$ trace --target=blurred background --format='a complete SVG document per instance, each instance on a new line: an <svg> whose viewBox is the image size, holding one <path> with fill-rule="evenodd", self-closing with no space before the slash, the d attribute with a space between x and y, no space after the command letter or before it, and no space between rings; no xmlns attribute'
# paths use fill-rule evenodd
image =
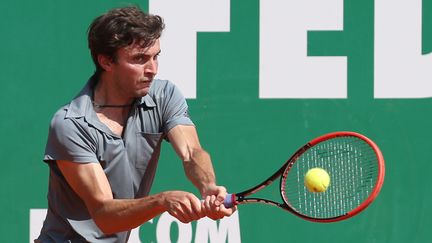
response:
<svg viewBox="0 0 432 243"><path fill-rule="evenodd" d="M166 18L167 30L163 38L159 77L170 79L178 85L187 97L191 115L197 127L203 147L211 154L219 184L224 185L232 192L244 190L264 179L278 169L296 149L315 137L328 132L347 130L363 133L379 145L386 161L386 179L380 195L367 210L347 221L329 224L310 223L273 207L257 205L240 206L237 215L217 222L202 220L184 226L165 214L137 228L129 242L288 242L430 242L427 223L432 216L432 197L430 185L432 140L432 101L432 0L415 0L403 3L387 0L288 1L262 0L212 1L208 0L90 1L54 1L6 0L0 2L0 102L1 160L0 183L1 187L0 206L2 242L30 242L40 229L47 203L48 166L42 162L49 124L53 113L77 94L94 70L86 40L87 27L95 17L114 7L136 4L143 9ZM165 142L152 192L176 189L198 193L184 175L180 161L169 144ZM262 195L278 200L276 186Z"/></svg>

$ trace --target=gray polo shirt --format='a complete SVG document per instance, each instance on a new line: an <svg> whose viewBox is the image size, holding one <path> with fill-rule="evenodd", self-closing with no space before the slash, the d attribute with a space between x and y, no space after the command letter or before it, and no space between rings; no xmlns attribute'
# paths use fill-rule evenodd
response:
<svg viewBox="0 0 432 243"><path fill-rule="evenodd" d="M177 125L193 125L188 115L188 109L185 99L175 85L168 81L160 80L154 80L147 95L137 100L134 104L121 137L115 134L105 125L99 121L92 105L92 95L95 82L91 78L80 94L68 104L57 111L51 121L44 159L50 165L50 171L48 195L48 212L40 235L37 242L126 242L130 232L123 232L112 235L104 235L91 218L84 203L68 184L56 165L55 160L66 160L78 163L100 163L109 181L115 199L128 199L142 197L148 195L154 178L160 152L161 143L169 130Z"/></svg>

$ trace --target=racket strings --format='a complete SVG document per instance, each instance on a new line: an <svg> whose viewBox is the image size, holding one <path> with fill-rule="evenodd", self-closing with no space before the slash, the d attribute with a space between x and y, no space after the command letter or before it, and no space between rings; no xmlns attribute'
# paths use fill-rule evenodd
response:
<svg viewBox="0 0 432 243"><path fill-rule="evenodd" d="M314 146L301 155L285 174L281 187L284 191L284 200L295 210L299 213L308 216L316 218L331 218L346 214L357 207L368 198L374 188L378 172L376 153L372 147L364 141L356 137L337 137L322 142ZM330 185L326 191L321 193L311 193L304 185L304 177L307 171L315 167L321 167L329 173L331 180Z"/></svg>

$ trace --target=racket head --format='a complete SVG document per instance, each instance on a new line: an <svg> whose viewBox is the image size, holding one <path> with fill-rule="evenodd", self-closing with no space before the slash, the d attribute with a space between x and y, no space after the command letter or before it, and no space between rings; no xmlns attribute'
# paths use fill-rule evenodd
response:
<svg viewBox="0 0 432 243"><path fill-rule="evenodd" d="M330 133L319 137L311 141L296 152L287 163L281 178L281 195L287 210L304 219L316 222L334 222L349 218L359 213L367 207L377 196L382 187L384 180L385 168L383 155L377 145L370 139L359 133L342 131ZM317 167L327 171L330 176L330 184L326 191L318 193L309 191L304 184L304 176L308 170Z"/></svg>

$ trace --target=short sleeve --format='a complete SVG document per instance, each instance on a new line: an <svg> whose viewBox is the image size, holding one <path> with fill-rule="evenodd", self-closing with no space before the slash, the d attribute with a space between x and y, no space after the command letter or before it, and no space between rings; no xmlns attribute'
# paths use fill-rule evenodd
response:
<svg viewBox="0 0 432 243"><path fill-rule="evenodd" d="M178 87L171 82L167 81L166 85L163 90L164 94L164 98L161 102L162 107L163 111L163 115L162 117L164 124L164 133L168 133L170 129L178 125L194 125L189 115L188 106L186 100L181 92Z"/></svg>
<svg viewBox="0 0 432 243"><path fill-rule="evenodd" d="M48 139L45 151L44 160L46 162L57 160L65 160L79 163L98 162L96 155L96 149L95 142L90 133L88 127L84 121L84 118L65 118L65 111L59 111L54 116L51 122L49 130Z"/></svg>

